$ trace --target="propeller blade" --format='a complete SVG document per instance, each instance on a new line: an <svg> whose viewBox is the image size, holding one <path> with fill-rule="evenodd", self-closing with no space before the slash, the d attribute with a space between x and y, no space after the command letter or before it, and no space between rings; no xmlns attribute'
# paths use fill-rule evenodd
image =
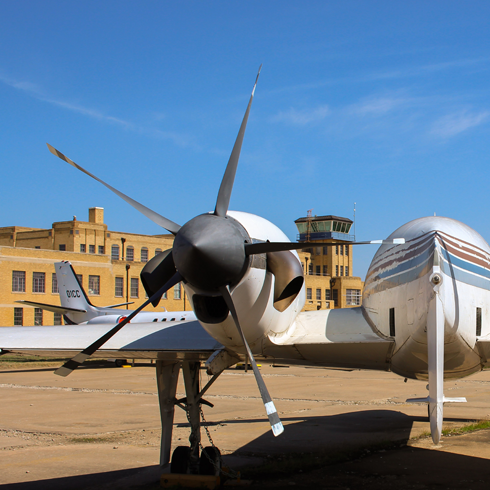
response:
<svg viewBox="0 0 490 490"><path fill-rule="evenodd" d="M145 206L119 191L92 174L47 143L48 148L51 153L91 177L105 186L116 194L141 213L158 225L167 230L174 235L179 231L180 225L177 224L153 211Z"/></svg>
<svg viewBox="0 0 490 490"><path fill-rule="evenodd" d="M228 210L230 200L234 182L237 167L250 110L254 95L255 90L262 66L260 65L250 99L243 119L231 154L221 183L218 195L214 214L218 216L225 217Z"/></svg>
<svg viewBox="0 0 490 490"><path fill-rule="evenodd" d="M220 291L232 315L236 327L247 351L248 356L252 365L254 374L269 420L273 434L277 437L279 435L284 431L284 428L278 414L274 404L263 379L259 371L252 353L241 328L233 301L228 286L220 287Z"/></svg>
<svg viewBox="0 0 490 490"><path fill-rule="evenodd" d="M153 296L153 294L175 274L176 270L171 249L169 249L160 253L152 258L149 262L147 262L140 274L141 280L148 297ZM161 297L159 297L151 304L155 307L159 304Z"/></svg>
<svg viewBox="0 0 490 490"><path fill-rule="evenodd" d="M251 255L291 250L295 250L323 246L328 246L332 247L340 243L324 242L258 242L260 243L245 244L245 253L247 256ZM405 238L394 238L396 239L352 242L344 243L348 245L386 244L401 244L405 243Z"/></svg>
<svg viewBox="0 0 490 490"><path fill-rule="evenodd" d="M172 287L183 279L180 273L176 272L172 278L150 298L132 313L108 332L70 360L66 362L63 366L55 370L54 374L64 377L68 376L73 371L77 368L88 358L128 323L143 309L149 304L162 296L164 292Z"/></svg>

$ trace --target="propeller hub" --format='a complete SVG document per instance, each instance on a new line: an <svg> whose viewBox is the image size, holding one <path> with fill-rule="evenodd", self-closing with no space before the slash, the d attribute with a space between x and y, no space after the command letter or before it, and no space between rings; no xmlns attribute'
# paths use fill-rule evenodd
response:
<svg viewBox="0 0 490 490"><path fill-rule="evenodd" d="M176 268L188 283L200 290L208 292L216 292L220 287L228 285L233 286L239 283L248 268L249 259L245 254L245 243L251 243L249 235L240 223L231 217L222 217L211 214L204 214L196 217L185 224L176 235L172 251Z"/></svg>

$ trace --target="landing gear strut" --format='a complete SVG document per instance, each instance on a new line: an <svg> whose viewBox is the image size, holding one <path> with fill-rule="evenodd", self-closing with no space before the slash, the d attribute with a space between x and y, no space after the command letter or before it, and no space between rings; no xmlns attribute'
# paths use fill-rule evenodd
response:
<svg viewBox="0 0 490 490"><path fill-rule="evenodd" d="M156 367L157 373L157 381L162 427L160 466L166 469L170 461L170 472L184 474L219 475L221 467L221 454L215 446L204 447L200 455L201 443L201 405L206 404L212 407L213 405L202 398L204 394L221 373L224 368L215 373L203 389L199 391L200 362L186 361L174 363L173 362L157 361ZM191 431L189 439L190 446L178 446L170 457L174 412L176 404L186 412ZM176 400L176 393L179 371L181 364L184 381L186 397Z"/></svg>

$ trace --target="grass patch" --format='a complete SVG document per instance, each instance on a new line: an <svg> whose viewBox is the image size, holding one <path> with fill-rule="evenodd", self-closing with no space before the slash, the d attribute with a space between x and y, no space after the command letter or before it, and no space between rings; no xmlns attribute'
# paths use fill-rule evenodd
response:
<svg viewBox="0 0 490 490"><path fill-rule="evenodd" d="M74 437L69 439L70 443L81 444L102 443L113 442L117 440L118 439L112 436L95 436L91 437L87 436L82 436L80 437Z"/></svg>
<svg viewBox="0 0 490 490"><path fill-rule="evenodd" d="M490 429L490 420L481 420L461 427L450 429L446 429L442 431L442 436L460 435L475 432L481 430Z"/></svg>

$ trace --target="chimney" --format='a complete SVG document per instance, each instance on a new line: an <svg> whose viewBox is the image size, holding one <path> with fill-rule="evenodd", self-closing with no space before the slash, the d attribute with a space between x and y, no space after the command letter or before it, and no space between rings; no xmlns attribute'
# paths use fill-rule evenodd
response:
<svg viewBox="0 0 490 490"><path fill-rule="evenodd" d="M92 223L99 224L103 224L104 222L104 208L100 207L91 207L93 208L89 208L89 222Z"/></svg>

